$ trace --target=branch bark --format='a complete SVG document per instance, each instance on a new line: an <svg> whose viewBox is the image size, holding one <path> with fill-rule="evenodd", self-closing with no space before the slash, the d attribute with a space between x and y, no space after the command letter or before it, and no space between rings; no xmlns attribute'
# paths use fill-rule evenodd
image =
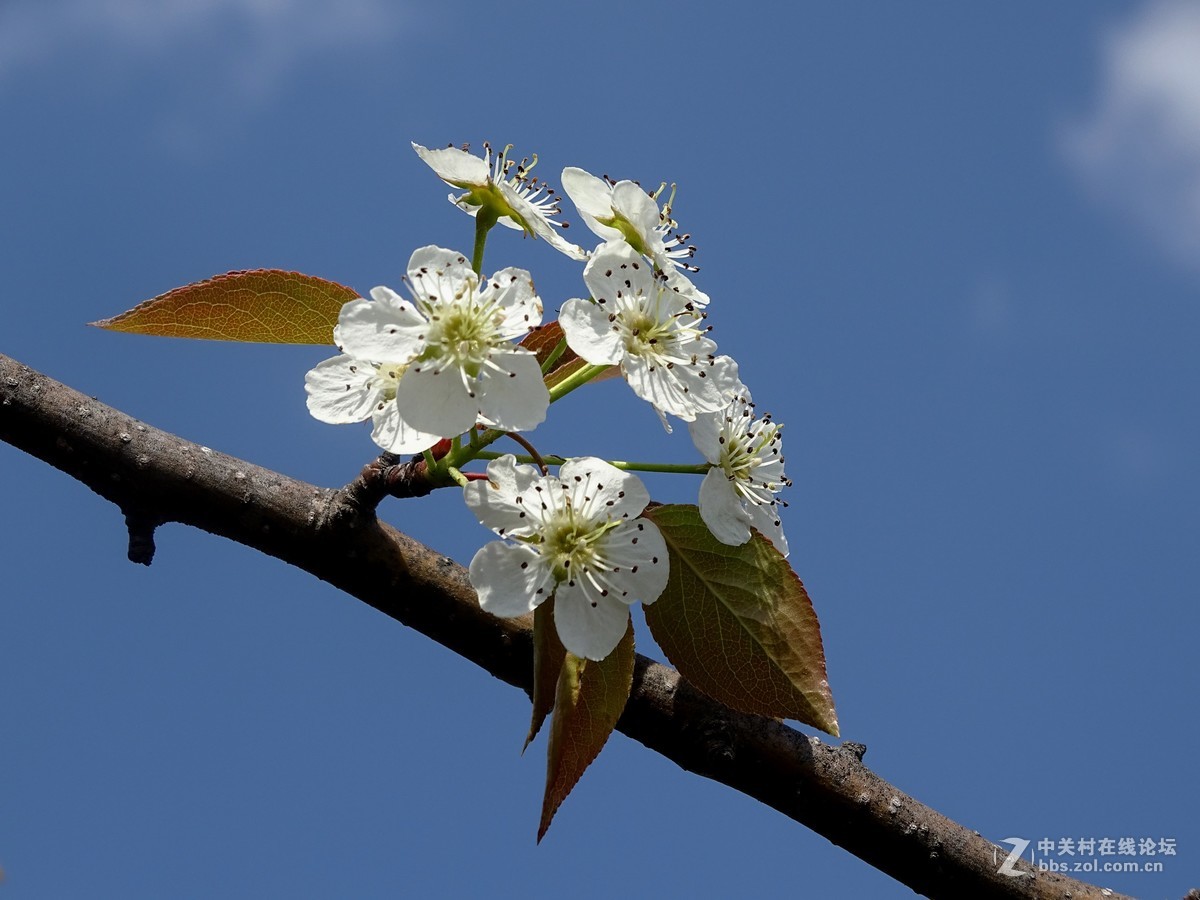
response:
<svg viewBox="0 0 1200 900"><path fill-rule="evenodd" d="M130 533L130 560L150 564L155 526L167 522L186 523L257 549L299 567L433 639L527 694L532 690L532 617L504 621L481 611L463 567L378 520L359 480L340 490L315 487L160 431L0 355L0 439L67 473L121 508ZM672 669L638 655L632 694L617 729L689 771L726 784L787 815L929 898L1116 898L1114 893L1018 861L1019 878L997 872L1007 852L893 787L861 763L865 747L850 743L833 746L768 719L735 712L697 692Z"/></svg>

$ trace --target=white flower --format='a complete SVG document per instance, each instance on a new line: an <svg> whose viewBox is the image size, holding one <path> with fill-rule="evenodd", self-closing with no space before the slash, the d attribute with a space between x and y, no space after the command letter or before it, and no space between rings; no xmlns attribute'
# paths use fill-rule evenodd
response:
<svg viewBox="0 0 1200 900"><path fill-rule="evenodd" d="M320 421L339 425L373 419L372 439L382 448L397 454L418 453L430 448L440 439L439 435L418 431L403 420L395 402L396 384L407 366L391 363L375 363L344 355L321 362L306 375L307 405L312 415Z"/></svg>
<svg viewBox="0 0 1200 900"><path fill-rule="evenodd" d="M448 437L464 433L478 422L507 431L531 430L544 420L550 400L535 353L511 342L542 322L542 305L527 270L503 268L483 284L462 254L432 245L414 251L408 265L407 281L414 300L410 306L387 287L372 290L374 300L407 307L421 324L392 334L396 342L395 357L412 359L408 369L397 385L396 396L403 418L417 429ZM357 328L382 338L371 316L353 322ZM341 337L352 352L349 325L341 325Z"/></svg>
<svg viewBox="0 0 1200 900"><path fill-rule="evenodd" d="M739 383L738 392L727 408L717 413L699 416L688 426L694 444L712 466L702 482L699 503L701 517L716 538L725 544L738 545L750 540L749 526L756 528L786 557L789 551L778 512L779 507L787 504L775 495L791 483L785 476L781 442L781 428L767 415L756 419L750 391Z"/></svg>
<svg viewBox="0 0 1200 900"><path fill-rule="evenodd" d="M430 245L414 252L409 262L407 279L414 300L410 303L385 286L371 290L372 301L357 299L344 305L333 338L345 355L319 364L306 379L310 410L320 420L332 422L362 421L369 415L375 419L374 439L382 446L397 453L420 452L442 438L462 434L478 422L507 431L529 430L544 421L550 400L535 354L511 342L540 323L543 309L527 270L503 268L483 285L462 254Z"/></svg>
<svg viewBox="0 0 1200 900"><path fill-rule="evenodd" d="M474 217L485 208L488 214L497 216L500 223L536 238L540 237L571 258L581 260L588 256L583 249L563 238L556 230L568 226L551 218L561 213L553 190L528 172L537 164L536 154L531 162L516 163L507 156L510 145L493 160L491 145L485 142L483 158L477 157L464 150L452 147L431 150L413 142L412 147L445 183L467 192L459 196L449 195L450 201Z"/></svg>
<svg viewBox="0 0 1200 900"><path fill-rule="evenodd" d="M618 365L635 393L661 411L691 422L698 414L724 409L737 383L737 366L729 357L715 357L716 343L704 336L703 313L696 311L692 296L669 285L627 242L613 241L598 248L585 268L584 279L594 300L572 299L563 304L559 319L569 347L588 362L597 365Z"/></svg>
<svg viewBox="0 0 1200 900"><path fill-rule="evenodd" d="M398 384L412 360L411 337L425 328L425 321L408 305L389 296L373 302L359 298L344 305L333 334L340 349L352 351L322 362L306 374L307 406L313 416L324 423L340 424L373 420L372 438L381 448L397 454L418 453L430 448L440 439L440 435L420 430L405 421L395 400Z"/></svg>
<svg viewBox="0 0 1200 900"><path fill-rule="evenodd" d="M624 180L612 184L579 168L569 167L562 172L563 187L576 206L585 224L604 241L624 240L666 274L673 286L678 285L683 292L691 288L694 304L702 306L708 303L708 296L698 291L676 267L692 271L698 270L684 260L694 257L696 247L684 244L691 235L674 235L675 222L671 217L671 205L674 195L674 185L670 198L660 212L656 199L633 181Z"/></svg>
<svg viewBox="0 0 1200 900"><path fill-rule="evenodd" d="M640 479L597 458L581 458L564 462L557 476L543 476L532 466L517 465L513 455L506 455L488 464L486 481L473 481L464 488L466 503L485 526L515 543L493 542L478 550L468 569L482 607L496 616L511 617L527 614L553 595L554 621L563 646L574 655L601 660L613 650L626 632L630 605L639 598L645 605L656 600L666 586L669 568L666 544L654 523L638 518L650 499Z"/></svg>

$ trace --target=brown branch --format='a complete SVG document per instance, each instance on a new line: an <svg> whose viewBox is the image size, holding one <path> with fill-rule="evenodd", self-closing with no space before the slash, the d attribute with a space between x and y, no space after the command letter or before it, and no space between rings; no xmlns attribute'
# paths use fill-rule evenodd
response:
<svg viewBox="0 0 1200 900"><path fill-rule="evenodd" d="M270 554L311 573L428 636L528 694L532 685L531 617L503 621L481 611L464 568L376 519L373 507L385 492L371 483L396 469L396 459L382 459L344 490L318 488L156 430L0 355L0 438L63 471L119 506L129 522L131 559L149 564L154 526L169 521L190 524ZM997 872L1007 852L894 788L862 764L862 745L831 746L771 720L733 712L690 687L675 671L639 655L632 694L617 728L685 769L733 787L809 827L894 878L929 897L1115 898L1113 893L1018 862L1023 878Z"/></svg>

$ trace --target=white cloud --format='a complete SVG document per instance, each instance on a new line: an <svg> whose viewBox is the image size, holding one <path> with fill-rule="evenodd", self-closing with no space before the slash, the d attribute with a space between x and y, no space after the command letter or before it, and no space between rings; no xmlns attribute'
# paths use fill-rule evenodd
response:
<svg viewBox="0 0 1200 900"><path fill-rule="evenodd" d="M1192 0L1159 0L1143 7L1137 16L1109 32L1102 49L1103 70L1095 107L1089 116L1065 129L1061 148L1098 196L1136 221L1177 260L1200 269L1200 5Z"/></svg>
<svg viewBox="0 0 1200 900"><path fill-rule="evenodd" d="M15 72L32 67L77 66L99 59L109 68L134 72L149 65L168 76L181 59L193 66L207 57L211 65L227 67L227 81L250 99L269 93L284 77L310 55L328 49L377 44L395 37L401 24L403 4L384 0L119 0L5 0L0 5L0 87L13 85Z"/></svg>

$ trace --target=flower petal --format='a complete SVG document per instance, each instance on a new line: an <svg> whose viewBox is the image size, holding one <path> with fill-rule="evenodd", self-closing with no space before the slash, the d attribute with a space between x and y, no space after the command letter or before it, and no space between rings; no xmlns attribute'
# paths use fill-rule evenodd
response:
<svg viewBox="0 0 1200 900"><path fill-rule="evenodd" d="M691 280L678 269L670 256L655 256L655 265L665 273L667 287L681 296L685 302L697 308L706 308L710 302L709 295L697 288Z"/></svg>
<svg viewBox="0 0 1200 900"><path fill-rule="evenodd" d="M320 421L333 424L342 424L363 421L370 417L377 400L377 393L370 385L375 372L375 366L344 354L323 361L306 374L305 385L307 395L307 406L311 414Z"/></svg>
<svg viewBox="0 0 1200 900"><path fill-rule="evenodd" d="M622 370L630 386L638 396L654 405L658 409L676 416L687 422L693 421L698 414L722 410L728 401L721 377L713 377L715 367L703 358L693 363L667 366L645 357L629 355L621 362Z"/></svg>
<svg viewBox="0 0 1200 900"><path fill-rule="evenodd" d="M725 420L726 412L722 411L698 415L693 421L688 423L689 433L694 444L704 457L707 462L713 465L719 465L721 461L721 442L722 428Z"/></svg>
<svg viewBox="0 0 1200 900"><path fill-rule="evenodd" d="M545 502L542 497L557 497L557 492L547 488L547 480L533 466L517 464L513 454L505 454L487 465L487 481L471 481L464 488L464 498L468 507L483 525L500 535L528 536L534 533L542 521Z"/></svg>
<svg viewBox="0 0 1200 900"><path fill-rule="evenodd" d="M597 249L585 268L584 280L593 298L603 306L609 306L609 312L614 312L619 300L626 296L649 295L655 288L652 267L624 240L610 242Z"/></svg>
<svg viewBox="0 0 1200 900"><path fill-rule="evenodd" d="M513 545L495 541L487 544L476 553L469 566L469 577L478 594L480 605L485 611L500 617L515 617L530 612L551 595L553 586L553 576L535 549L525 544Z"/></svg>
<svg viewBox="0 0 1200 900"><path fill-rule="evenodd" d="M619 363L624 355L624 346L620 332L609 320L609 311L588 299L572 299L563 304L559 314L559 323L564 333L568 346L577 354L589 363L596 365L613 365Z"/></svg>
<svg viewBox="0 0 1200 900"><path fill-rule="evenodd" d="M501 308L503 318L499 327L499 333L503 338L510 339L522 335L541 324L543 313L543 305L535 290L532 278L527 270L509 267L495 273L481 292L480 303L494 303Z"/></svg>
<svg viewBox="0 0 1200 900"><path fill-rule="evenodd" d="M459 252L434 245L427 245L416 250L411 254L407 269L410 279L432 272L449 277L456 286L466 279L476 277L466 257Z"/></svg>
<svg viewBox="0 0 1200 900"><path fill-rule="evenodd" d="M613 651L627 630L629 618L629 607L620 601L610 598L604 598L593 605L578 585L573 588L561 583L555 592L554 620L562 644L570 652L578 656L593 660L602 660Z"/></svg>
<svg viewBox="0 0 1200 900"><path fill-rule="evenodd" d="M440 435L418 430L405 420L397 403L392 400L383 403L374 411L372 437L373 441L383 449L396 454L420 453L430 448L441 439Z"/></svg>
<svg viewBox="0 0 1200 900"><path fill-rule="evenodd" d="M660 217L658 205L639 184L623 179L612 188L612 210L633 225L648 250L662 249L662 238L654 231L660 224Z"/></svg>
<svg viewBox="0 0 1200 900"><path fill-rule="evenodd" d="M471 397L461 370L451 366L440 370L430 364L415 363L405 374L397 386L396 401L404 412L404 417L413 427L449 438L464 433L476 425L480 408L478 395Z"/></svg>
<svg viewBox="0 0 1200 900"><path fill-rule="evenodd" d="M783 530L778 509L775 505L745 503L744 508L750 524L772 543L782 556L787 557L790 551Z"/></svg>
<svg viewBox="0 0 1200 900"><path fill-rule="evenodd" d="M711 468L703 480L699 494L699 510L702 519L714 536L723 543L731 545L742 545L750 539L749 516L743 508L736 491L721 468Z"/></svg>
<svg viewBox="0 0 1200 900"><path fill-rule="evenodd" d="M607 577L613 594L626 603L640 601L645 605L652 603L663 593L669 577L669 558L665 540L655 524L642 517L621 522L604 537L604 557L612 565Z"/></svg>
<svg viewBox="0 0 1200 900"><path fill-rule="evenodd" d="M423 349L424 334L428 326L426 321L413 306L385 287L377 287L371 291L373 302L362 299L351 301L343 306L334 333L335 343L348 353L359 358L405 364L415 358Z"/></svg>
<svg viewBox="0 0 1200 900"><path fill-rule="evenodd" d="M511 351L497 350L489 358L501 371L485 368L476 381L477 415L487 419L491 426L506 431L526 431L534 429L545 420L550 400L536 355L526 349L514 347Z"/></svg>
<svg viewBox="0 0 1200 900"><path fill-rule="evenodd" d="M610 226L602 224L598 219L611 219L613 215L612 206L612 188L603 180L577 167L568 167L563 170L561 178L564 190L574 203L587 227L604 240L609 241L623 238L619 230Z"/></svg>
<svg viewBox="0 0 1200 900"><path fill-rule="evenodd" d="M412 146L422 160L426 162L442 180L455 187L466 188L487 184L490 176L488 165L484 160L458 148L447 148L430 150L414 142Z"/></svg>
<svg viewBox="0 0 1200 900"><path fill-rule="evenodd" d="M589 522L599 522L611 519L634 518L641 514L651 499L641 479L632 473L623 471L601 459L593 457L570 459L560 467L559 478L569 489L573 508Z"/></svg>

